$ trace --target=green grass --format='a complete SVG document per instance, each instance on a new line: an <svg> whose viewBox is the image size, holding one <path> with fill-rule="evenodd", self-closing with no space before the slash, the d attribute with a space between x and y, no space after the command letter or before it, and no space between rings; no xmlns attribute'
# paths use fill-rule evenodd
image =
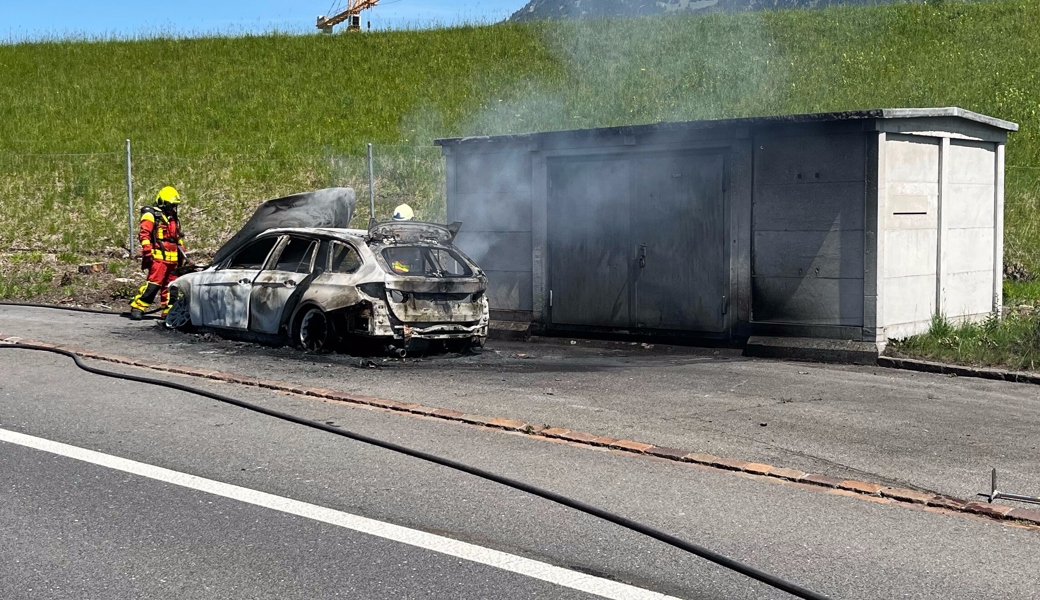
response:
<svg viewBox="0 0 1040 600"><path fill-rule="evenodd" d="M1040 103L1040 39L1031 25L1040 21L1040 3L1027 0L968 3L952 2L646 19L513 24L341 35L284 35L112 41L68 40L0 45L0 248L89 253L126 244L123 143L129 137L134 143L136 204L147 202L161 184L177 185L187 200L185 220L194 248L215 248L263 199L328 185L352 185L366 195L365 142L376 144L379 211L384 214L399 201L411 199L424 219L444 217L443 176L439 149L428 146L435 137L605 126L662 121L878 107L956 105L1019 122L1023 126L1008 145L1006 255L1010 259L1040 271Z"/></svg>
<svg viewBox="0 0 1040 600"><path fill-rule="evenodd" d="M175 184L186 199L184 219L193 249L215 249L264 199L329 185L351 185L366 196L365 143L376 144L378 209L384 215L398 202L410 199L424 219L444 218L443 169L439 149L429 146L435 137L610 126L647 122L884 107L956 105L1021 123L1008 145L1006 257L1040 272L1040 54L1040 4L1031 0L1003 0L972 3L950 2L621 20L505 24L359 34L168 38L116 41L66 40L0 45L0 250L91 253L126 244L124 139L134 140L135 204L147 203L160 185ZM364 201L359 223L368 218Z"/></svg>
<svg viewBox="0 0 1040 600"><path fill-rule="evenodd" d="M1004 304L1009 307L1026 306L1040 306L1040 281L1036 280L1028 281L1021 281L1005 280L1003 285L1004 297Z"/></svg>
<svg viewBox="0 0 1040 600"><path fill-rule="evenodd" d="M45 295L53 291L54 287L53 281L54 277L54 271L48 268L34 268L32 269L18 269L13 272L0 272L0 300L32 298Z"/></svg>
<svg viewBox="0 0 1040 600"><path fill-rule="evenodd" d="M1002 366L1014 369L1037 369L1040 365L1040 317L1034 313L1024 314L1013 312L1002 319L991 318L979 323L953 324L943 318L934 318L929 333L890 343L889 352L977 366Z"/></svg>
<svg viewBox="0 0 1040 600"><path fill-rule="evenodd" d="M31 252L26 252L14 253L8 257L8 262L12 264L32 264L41 262L43 257L41 252L35 251Z"/></svg>

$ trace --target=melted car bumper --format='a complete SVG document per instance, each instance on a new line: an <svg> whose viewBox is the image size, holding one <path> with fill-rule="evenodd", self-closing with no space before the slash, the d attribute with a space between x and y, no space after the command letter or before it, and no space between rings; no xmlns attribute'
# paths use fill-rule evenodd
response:
<svg viewBox="0 0 1040 600"><path fill-rule="evenodd" d="M486 338L488 333L489 315L486 299L482 303L482 310L477 313L477 320L468 322L453 322L449 321L439 322L405 322L396 317L385 303L373 303L368 337L391 338L395 340L425 339L430 340L439 340L469 338Z"/></svg>
<svg viewBox="0 0 1040 600"><path fill-rule="evenodd" d="M487 324L481 324L469 325L454 323L447 323L443 324L437 324L421 327L402 326L401 331L405 339L411 338L426 339L445 339L475 337L486 337L487 333Z"/></svg>

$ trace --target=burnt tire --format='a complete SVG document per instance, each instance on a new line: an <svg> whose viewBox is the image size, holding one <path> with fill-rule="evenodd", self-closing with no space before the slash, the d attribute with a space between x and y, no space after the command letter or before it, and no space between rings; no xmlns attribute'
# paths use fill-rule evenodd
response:
<svg viewBox="0 0 1040 600"><path fill-rule="evenodd" d="M332 321L325 312L318 308L312 306L304 309L297 320L297 324L294 330L293 340L295 345L306 352L315 353L322 353L331 350L335 337Z"/></svg>
<svg viewBox="0 0 1040 600"><path fill-rule="evenodd" d="M185 296L179 295L174 302L165 318L165 326L170 329L175 329L186 332L191 332L195 330L190 317L190 300Z"/></svg>

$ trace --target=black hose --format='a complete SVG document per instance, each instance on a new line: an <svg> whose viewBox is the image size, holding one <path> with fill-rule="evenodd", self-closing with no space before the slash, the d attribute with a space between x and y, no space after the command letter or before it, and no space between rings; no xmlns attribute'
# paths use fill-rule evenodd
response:
<svg viewBox="0 0 1040 600"><path fill-rule="evenodd" d="M245 402L231 397L186 385L145 377L103 370L84 364L76 353L61 349L17 343L9 344L0 344L0 348L26 349L60 354L72 358L79 368L94 374L164 387L202 396L294 423L323 431L434 463L504 485L563 505L645 535L695 555L800 598L810 600L827 600L827 597L708 549L624 517L553 492L455 461L381 440Z"/></svg>
<svg viewBox="0 0 1040 600"><path fill-rule="evenodd" d="M122 314L118 311L106 310L67 306L32 303L15 302L5 301L0 301L0 306L7 306L26 307L41 308L56 309L77 312L81 312L99 314Z"/></svg>
<svg viewBox="0 0 1040 600"><path fill-rule="evenodd" d="M119 315L126 314L126 312L114 310L95 309L83 307L56 305L37 303L14 302L8 301L0 301L0 306L27 307L63 310L68 311L98 314ZM144 314L153 314L161 311L163 307L158 306L145 311Z"/></svg>

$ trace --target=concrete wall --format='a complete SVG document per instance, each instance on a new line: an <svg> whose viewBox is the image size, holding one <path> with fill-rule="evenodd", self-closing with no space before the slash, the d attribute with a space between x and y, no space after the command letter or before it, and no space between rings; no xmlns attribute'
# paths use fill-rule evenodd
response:
<svg viewBox="0 0 1040 600"><path fill-rule="evenodd" d="M895 339L926 332L934 315L940 314L953 321L982 319L999 309L1002 261L998 240L998 222L1002 213L1002 202L998 205L998 145L994 143L953 138L894 134L886 135L883 154L884 185L879 203L883 256L881 274L884 338Z"/></svg>
<svg viewBox="0 0 1040 600"><path fill-rule="evenodd" d="M881 264L882 289L881 302L884 308L885 336L898 337L927 329L936 308L937 231L939 203L940 169L940 143L939 139L889 134L886 139L883 155L884 184L879 223L884 252Z"/></svg>
<svg viewBox="0 0 1040 600"><path fill-rule="evenodd" d="M756 135L754 146L752 312L753 322L825 326L859 327L863 325L865 135L861 132L821 131L808 135Z"/></svg>
<svg viewBox="0 0 1040 600"><path fill-rule="evenodd" d="M994 144L957 140L950 140L944 147L946 178L943 190L942 221L942 249L943 261L941 281L940 312L951 318L976 318L990 313L994 306L993 290L995 277L999 280L1001 273L994 270L995 232L994 196L995 192L996 149Z"/></svg>

